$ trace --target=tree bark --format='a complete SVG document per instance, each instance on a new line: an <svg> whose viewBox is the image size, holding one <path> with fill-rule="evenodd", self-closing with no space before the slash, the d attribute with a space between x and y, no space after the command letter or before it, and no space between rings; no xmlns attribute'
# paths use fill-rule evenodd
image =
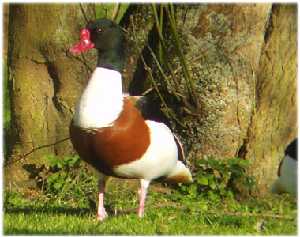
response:
<svg viewBox="0 0 300 237"><path fill-rule="evenodd" d="M238 156L239 150L247 136L247 131L249 126L255 103L255 93L256 73L258 66L262 47L264 43L264 35L271 8L271 4L210 4L201 6L197 9L192 9L187 14L184 22L179 21L178 28L183 29L187 44L186 49L186 56L191 68L191 73L194 80L195 89L197 92L199 105L195 112L198 113L198 119L187 117L187 120L192 120L186 135L193 134L196 138L190 140L191 144L195 144L198 140L200 145L192 148L192 154L198 156L212 156L225 158Z"/></svg>
<svg viewBox="0 0 300 237"><path fill-rule="evenodd" d="M79 95L89 73L85 64L74 57L69 56L68 49L78 38L78 33L81 27L86 24L79 4L54 5L42 4L14 4L10 6L9 51L10 90L12 119L11 136L9 141L11 145L11 154L10 161L14 161L33 149L42 145L55 143L69 136L68 127L74 106L74 102ZM65 142L38 150L25 158L30 163L39 163L42 156L49 154L68 154L73 152L70 142ZM27 180L27 174L23 168L24 161L11 165L6 171L7 182L14 185L23 186L22 182Z"/></svg>
<svg viewBox="0 0 300 237"><path fill-rule="evenodd" d="M265 36L265 43L262 52L257 73L256 96L256 105L248 132L248 137L245 144L245 149L244 158L251 160L251 168L248 173L256 178L258 190L258 194L267 192L272 182L277 176L277 168L283 157L284 151L286 147L297 135L297 6L293 4L281 5L273 5L269 26L269 30Z"/></svg>

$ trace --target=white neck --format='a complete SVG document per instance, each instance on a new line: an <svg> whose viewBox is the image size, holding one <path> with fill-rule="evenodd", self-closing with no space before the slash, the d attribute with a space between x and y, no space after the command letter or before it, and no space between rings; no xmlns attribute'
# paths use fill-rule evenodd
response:
<svg viewBox="0 0 300 237"><path fill-rule="evenodd" d="M122 79L121 75L118 71L106 69L106 68L97 67L93 73L76 107L76 110L74 116L74 125L84 128L98 128L112 126L112 124L119 116L122 110L123 106L122 83Z"/></svg>

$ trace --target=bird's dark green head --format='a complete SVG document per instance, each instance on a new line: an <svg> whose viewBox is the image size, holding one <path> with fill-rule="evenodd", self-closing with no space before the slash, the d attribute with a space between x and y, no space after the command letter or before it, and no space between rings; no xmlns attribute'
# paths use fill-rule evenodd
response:
<svg viewBox="0 0 300 237"><path fill-rule="evenodd" d="M70 51L75 54L77 54L88 51L90 49L94 48L98 50L98 61L97 66L99 66L118 70L119 71L123 69L125 37L122 29L119 25L112 21L107 19L98 19L94 21L87 24L86 28L82 29L80 37L80 42L71 48Z"/></svg>
<svg viewBox="0 0 300 237"><path fill-rule="evenodd" d="M110 20L106 19L99 19L97 20L89 23L86 28L90 31L91 36L91 40L94 44L96 49L100 51L100 52L104 51L113 50L121 50L123 49L123 45L125 40L123 32L120 26L114 22Z"/></svg>

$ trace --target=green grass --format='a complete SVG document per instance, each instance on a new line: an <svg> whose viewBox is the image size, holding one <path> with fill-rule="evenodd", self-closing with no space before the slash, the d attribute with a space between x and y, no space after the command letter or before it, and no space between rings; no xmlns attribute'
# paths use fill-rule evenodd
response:
<svg viewBox="0 0 300 237"><path fill-rule="evenodd" d="M261 221L257 218L230 216L218 216L194 213L184 210L179 210L172 208L160 208L159 210L148 208L147 213L143 219L139 219L134 213L124 215L112 216L101 223L96 221L93 212L86 211L82 211L75 209L50 209L46 210L42 209L32 209L29 211L20 210L13 213L5 214L4 225L4 233L7 234L124 234L128 235L139 234L147 235L152 234L244 234L296 234L295 223L279 220L267 220ZM259 223L265 223L261 231L258 230Z"/></svg>
<svg viewBox="0 0 300 237"><path fill-rule="evenodd" d="M99 234L103 235L118 234L132 235L183 234L236 234L295 235L297 230L296 221L296 201L287 195L270 197L262 199L248 199L239 202L235 200L223 200L217 204L204 199L192 201L184 197L175 191L156 184L151 186L146 206L146 213L143 219L138 218L135 212L137 204L136 192L137 184L129 181L121 182L114 181L109 186L106 197L106 206L109 216L103 223L95 220L95 205L90 203L77 200L65 201L58 198L50 198L40 194L32 197L32 194L26 196L10 192L5 192L4 234Z"/></svg>

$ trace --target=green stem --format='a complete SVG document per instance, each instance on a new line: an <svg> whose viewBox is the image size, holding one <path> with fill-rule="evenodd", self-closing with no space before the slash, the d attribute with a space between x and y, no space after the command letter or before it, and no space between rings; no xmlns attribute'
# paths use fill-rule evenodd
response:
<svg viewBox="0 0 300 237"><path fill-rule="evenodd" d="M160 25L159 29L162 35L163 25L163 5L160 5L160 12L159 27ZM159 39L159 59L160 63L163 63L164 59L163 61L163 54L161 41Z"/></svg>
<svg viewBox="0 0 300 237"><path fill-rule="evenodd" d="M155 20L155 25L158 33L160 45L161 45L162 53L164 55L168 55L167 48L164 42L164 38L162 32L162 27L163 27L160 23L158 16L157 11L155 4L152 4L152 7ZM179 86L175 76L174 71L169 62L167 61L169 60L165 60L164 62L171 74L171 77L174 84L176 90L178 90L178 88ZM161 6L161 10L163 13L164 6ZM162 12L161 14L163 14Z"/></svg>
<svg viewBox="0 0 300 237"><path fill-rule="evenodd" d="M190 97L196 107L197 107L197 99L194 87L187 65L184 55L181 49L182 48L177 31L176 26L174 9L172 4L170 4L170 9L167 7L165 7L167 14L168 17L170 21L171 30L174 37L175 46L181 65L182 63L183 68L183 72L185 79L187 83L187 88L190 95Z"/></svg>
<svg viewBox="0 0 300 237"><path fill-rule="evenodd" d="M164 72L162 67L160 63L152 49L148 44L147 46L148 50L149 50L151 55L159 70L159 71L166 82L167 80L168 82L168 78ZM177 97L178 100L178 94L175 92L177 91L172 89L174 88L170 88L168 89L172 90L172 94Z"/></svg>
<svg viewBox="0 0 300 237"><path fill-rule="evenodd" d="M174 119L178 124L184 128L187 127L169 110L171 110L168 106L160 92L158 86L153 77L151 68L147 65L143 57L143 56L141 57L144 64L144 66L150 77L152 83L162 103L166 110L166 113L167 117Z"/></svg>
<svg viewBox="0 0 300 237"><path fill-rule="evenodd" d="M114 7L113 6L113 10L111 18L113 21L116 21L117 18L120 10L120 3L116 3Z"/></svg>
<svg viewBox="0 0 300 237"><path fill-rule="evenodd" d="M170 110L171 110L168 106L164 98L160 92L160 91L156 82L153 77L151 68L148 66L143 56L144 55L141 55L141 59L143 63L145 69L148 73L150 77L152 84L158 95L161 101L163 106L165 107L166 115L169 118L171 118L175 120L178 124L184 128L186 127ZM154 54L154 60L158 63L159 67L161 70L162 75L166 75L163 72L162 68L161 68L159 63L153 51L148 44L147 46L153 56ZM136 40L135 27L133 23L134 22L131 22L133 27L133 36Z"/></svg>

